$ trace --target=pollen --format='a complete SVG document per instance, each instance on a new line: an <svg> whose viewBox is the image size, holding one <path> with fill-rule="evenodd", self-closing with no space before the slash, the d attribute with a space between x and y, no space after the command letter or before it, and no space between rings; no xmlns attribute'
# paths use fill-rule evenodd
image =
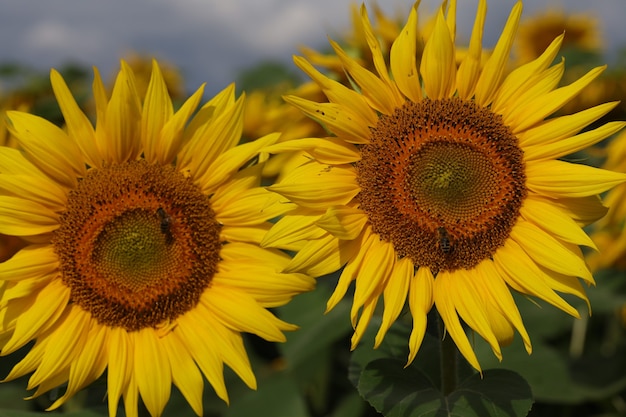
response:
<svg viewBox="0 0 626 417"><path fill-rule="evenodd" d="M216 219L208 198L190 180L171 166L163 166L139 160L91 170L68 195L67 208L61 219L61 225L53 237L53 246L59 257L62 279L71 291L71 300L90 313L101 324L133 331L147 327L158 328L194 307L205 289L210 286L219 261L221 227Z"/></svg>
<svg viewBox="0 0 626 417"><path fill-rule="evenodd" d="M392 243L400 257L409 257L417 266L428 266L434 271L453 271L461 268L470 269L493 254L506 240L519 215L520 208L527 194L523 152L518 145L518 140L498 115L469 101L454 98L437 100L426 99L418 103L408 102L391 115L382 115L373 130L370 143L361 148L362 159L357 163L357 177L361 190L358 198L360 206L367 214L374 230L383 239Z"/></svg>

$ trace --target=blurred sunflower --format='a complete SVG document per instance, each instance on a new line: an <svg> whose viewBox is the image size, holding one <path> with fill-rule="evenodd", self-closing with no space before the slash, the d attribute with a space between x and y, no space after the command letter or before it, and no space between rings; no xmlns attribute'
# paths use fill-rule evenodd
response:
<svg viewBox="0 0 626 417"><path fill-rule="evenodd" d="M0 233L0 262L7 260L26 244L20 237L5 235ZM4 97L0 104L0 114L4 115L9 110L13 110L17 109L21 111L27 111L30 106L29 103L22 100L20 94L11 94L7 97ZM15 148L17 147L17 142L14 136L12 135L7 127L7 121L5 117L0 117L0 146L5 146ZM0 183L0 189L2 189L2 183Z"/></svg>
<svg viewBox="0 0 626 417"><path fill-rule="evenodd" d="M592 270L607 268L612 268L626 272L626 184L621 184L609 191L606 196L605 201L609 208L606 216L595 224L591 235L599 250L589 254L588 261ZM610 142L604 151L607 156L603 168L620 172L626 172L626 130Z"/></svg>
<svg viewBox="0 0 626 417"><path fill-rule="evenodd" d="M598 52L603 48L602 38L599 30L598 19L594 17L592 13L571 14L564 11L554 9L541 12L522 21L519 28L519 34L514 44L515 54L519 63L525 63L536 58L550 45L555 38L563 34L562 49L574 49L581 52Z"/></svg>
<svg viewBox="0 0 626 417"><path fill-rule="evenodd" d="M222 367L226 363L251 389L257 386L240 333L250 332L270 341L285 341L284 331L296 328L276 318L265 308L286 304L295 294L312 289L314 280L299 273L281 273L290 258L277 250L259 248L258 243L270 226L266 221L291 208L278 195L258 187L261 165L250 162L265 159L264 148L276 142L278 135L269 135L241 146L243 96L236 100L232 84L195 112L203 94L202 86L175 113L158 65L154 62L151 80L144 100L137 93L133 72L124 61L109 100L97 69L93 85L97 114L95 128L78 107L62 77L53 69L50 80L67 126L66 132L41 118L23 112L9 112L10 128L24 152L0 146L0 233L26 238L30 244L0 266L0 354L7 355L35 340L27 355L13 368L5 381L31 373L27 389L36 389L32 398L67 382L65 391L48 409L54 409L107 371L109 416L116 415L119 399L123 396L126 416L137 416L139 395L152 416L160 415L169 398L172 383L178 387L197 415L202 415L203 373L219 397L228 402Z"/></svg>
<svg viewBox="0 0 626 417"><path fill-rule="evenodd" d="M343 37L342 43L345 50L361 65L367 66L372 60L371 52L366 40L360 11L357 5L353 3L350 7L351 24L350 29ZM393 18L389 16L375 3L372 7L374 15L373 23L371 27L374 35L379 41L383 55L387 55L392 44L399 34L402 28L403 24L402 20ZM336 78L346 80L341 61L335 54L329 53L323 53L311 48L305 47L300 47L301 52L312 64L323 67L331 71ZM423 41L419 44L423 47Z"/></svg>
<svg viewBox="0 0 626 417"><path fill-rule="evenodd" d="M318 136L324 131L319 124L309 118L296 108L287 103L281 98L285 94L293 94L313 100L325 97L316 83L309 82L296 87L281 85L270 88L256 88L247 92L243 123L243 135L244 140L260 135L265 135L274 132L281 132L280 142L298 138ZM293 164L299 164L302 152L286 152L274 156L266 161L263 170L263 177L274 178Z"/></svg>
<svg viewBox="0 0 626 417"><path fill-rule="evenodd" d="M472 366L481 369L460 320L489 342L495 355L501 359L501 346L511 341L517 329L529 353L532 346L510 290L540 298L574 316L580 315L556 291L588 300L579 279L594 283L578 245L595 246L580 226L596 220L606 212L596 195L626 180L626 175L558 160L562 156L578 151L617 132L625 123L609 123L581 134L581 130L614 108L616 103L606 103L569 116L548 118L602 72L604 67L595 68L574 83L557 89L564 67L563 61L550 67L564 38L559 35L539 58L505 75L506 64L522 11L522 2L516 4L489 59L482 61L482 37L487 5L480 0L468 51L460 65L456 65L455 30L456 2L452 1L447 13L441 7L420 61L416 5L411 11L406 24L391 47L389 62L385 60L364 6L362 10L364 33L373 57L374 73L363 68L334 41L330 42L355 88L350 88L323 75L301 56L294 62L322 88L329 102L315 102L291 95L285 99L321 123L336 136L289 141L271 146L268 152L307 150L310 159L268 188L300 206L277 222L263 240L262 246L299 250L285 271L303 271L318 277L344 268L326 308L334 308L355 280L351 318L354 329L352 348L359 343L382 297L384 305L381 324L374 343L378 346L408 300L414 326L409 341L409 363L414 359L425 333L427 314L435 304L449 335Z"/></svg>

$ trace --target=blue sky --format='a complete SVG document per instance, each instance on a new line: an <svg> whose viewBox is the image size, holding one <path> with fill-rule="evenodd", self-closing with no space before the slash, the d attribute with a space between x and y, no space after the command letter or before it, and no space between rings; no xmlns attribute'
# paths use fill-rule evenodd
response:
<svg viewBox="0 0 626 417"><path fill-rule="evenodd" d="M300 45L323 47L327 45L327 36L336 36L346 30L349 20L349 6L354 0L179 0L175 1L157 0L0 0L0 62L15 61L45 70L70 61L89 66L98 66L103 74L109 74L118 68L120 58L130 51L137 51L170 61L182 69L190 89L204 82L208 83L207 94L215 93L233 80L239 71L263 60L276 60L290 64L292 56ZM611 51L626 43L626 32L623 28L626 6L626 0L597 0L593 2L586 0L527 0L524 15L529 16L547 6L558 7L595 14L603 24L603 35ZM485 37L486 45L494 42L513 4L514 0L490 0ZM478 0L459 0L459 38L469 36ZM383 9L391 13L408 11L413 0L377 0ZM423 0L420 10L433 11L440 1Z"/></svg>

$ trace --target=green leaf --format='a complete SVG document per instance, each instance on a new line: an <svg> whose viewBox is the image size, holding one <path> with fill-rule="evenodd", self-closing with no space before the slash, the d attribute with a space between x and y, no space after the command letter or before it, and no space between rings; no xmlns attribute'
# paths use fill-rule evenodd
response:
<svg viewBox="0 0 626 417"><path fill-rule="evenodd" d="M287 334L287 341L278 346L288 363L290 367L297 368L308 363L322 352L332 347L335 342L348 336L353 331L349 319L350 303L348 299L340 303L331 311L324 315L326 303L332 291L327 285L319 285L314 291L298 295L288 304L279 309L279 317L286 321L301 326L299 331Z"/></svg>
<svg viewBox="0 0 626 417"><path fill-rule="evenodd" d="M477 373L460 384L458 388L449 395L445 397L428 377L414 367L404 368L403 362L396 359L377 359L367 365L361 375L358 387L359 393L378 411L388 417L442 417L447 416L484 417L488 416L501 417L515 417L527 415L533 403L530 387L519 375L507 370L493 370L485 371L482 378Z"/></svg>
<svg viewBox="0 0 626 417"><path fill-rule="evenodd" d="M277 417L309 417L306 405L296 385L293 380L283 373L279 373L263 381L263 384L259 385L258 391L252 391L232 402L230 406L224 414L224 417L246 417L259 415Z"/></svg>

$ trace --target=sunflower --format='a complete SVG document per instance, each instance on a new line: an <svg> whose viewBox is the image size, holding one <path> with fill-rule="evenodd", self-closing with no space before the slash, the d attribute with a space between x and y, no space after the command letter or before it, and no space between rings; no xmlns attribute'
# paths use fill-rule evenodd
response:
<svg viewBox="0 0 626 417"><path fill-rule="evenodd" d="M572 48L582 52L599 52L602 48L603 42L598 26L598 19L591 13L582 13L578 14L568 13L563 10L554 9L544 11L520 22L519 35L514 46L517 57L520 62L528 62L542 53L551 43L555 37L564 34L562 49Z"/></svg>
<svg viewBox="0 0 626 417"><path fill-rule="evenodd" d="M137 416L139 395L152 416L160 415L169 398L172 383L177 386L197 414L202 415L203 374L222 400L229 402L222 369L227 364L252 390L257 385L242 341L242 332L255 334L269 341L285 341L284 332L296 327L277 319L267 308L286 304L295 294L312 289L314 280L300 273L282 273L290 258L277 250L260 248L258 243L269 227L268 221L291 207L283 198L258 186L262 164L253 163L267 158L263 149L277 141L277 133L240 146L244 96L236 100L232 84L196 111L204 91L202 86L175 113L158 65L154 61L152 75L144 100L137 94L133 72L124 61L109 99L96 69L93 87L97 112L95 128L78 107L62 77L53 69L50 80L67 126L66 132L41 118L23 112L9 112L10 127L24 152L0 146L0 233L24 237L30 244L0 266L0 352L4 356L34 341L25 357L13 368L5 381L31 373L27 389L36 389L32 398L66 383L65 391L48 409L55 409L106 371L109 416L115 416L121 396L127 416Z"/></svg>
<svg viewBox="0 0 626 417"><path fill-rule="evenodd" d="M565 63L552 65L564 37L558 36L539 58L505 75L506 65L522 10L521 1L514 6L491 56L483 62L481 42L487 5L480 0L467 55L458 66L455 57L455 1L447 11L440 9L422 56L418 57L417 4L412 10L386 61L370 25L366 8L362 7L364 33L373 57L374 72L364 69L335 42L329 41L350 79L352 88L327 78L302 57L295 57L295 63L323 89L329 102L315 102L291 95L285 99L327 127L332 137L302 139L273 145L268 152L307 150L309 159L268 189L288 198L299 206L276 223L261 243L265 246L298 250L285 271L300 271L319 276L343 269L326 309L333 309L355 281L351 318L354 329L352 349L360 342L380 300L383 304L382 321L374 342L377 348L408 300L413 326L409 341L408 363L414 359L424 337L427 313L435 306L449 334L465 358L477 371L481 368L464 329L463 322L488 342L496 356L501 359L501 346L508 344L517 330L530 353L530 341L511 291L540 298L575 317L580 314L557 293L568 293L588 301L579 279L590 284L595 282L582 257L580 245L595 247L581 226L596 220L606 212L597 195L626 179L626 175L557 159L588 146L618 131L625 123L613 122L580 134L581 130L614 108L616 103L602 104L571 115L548 118L602 72L604 67L594 68L574 83L557 88Z"/></svg>

